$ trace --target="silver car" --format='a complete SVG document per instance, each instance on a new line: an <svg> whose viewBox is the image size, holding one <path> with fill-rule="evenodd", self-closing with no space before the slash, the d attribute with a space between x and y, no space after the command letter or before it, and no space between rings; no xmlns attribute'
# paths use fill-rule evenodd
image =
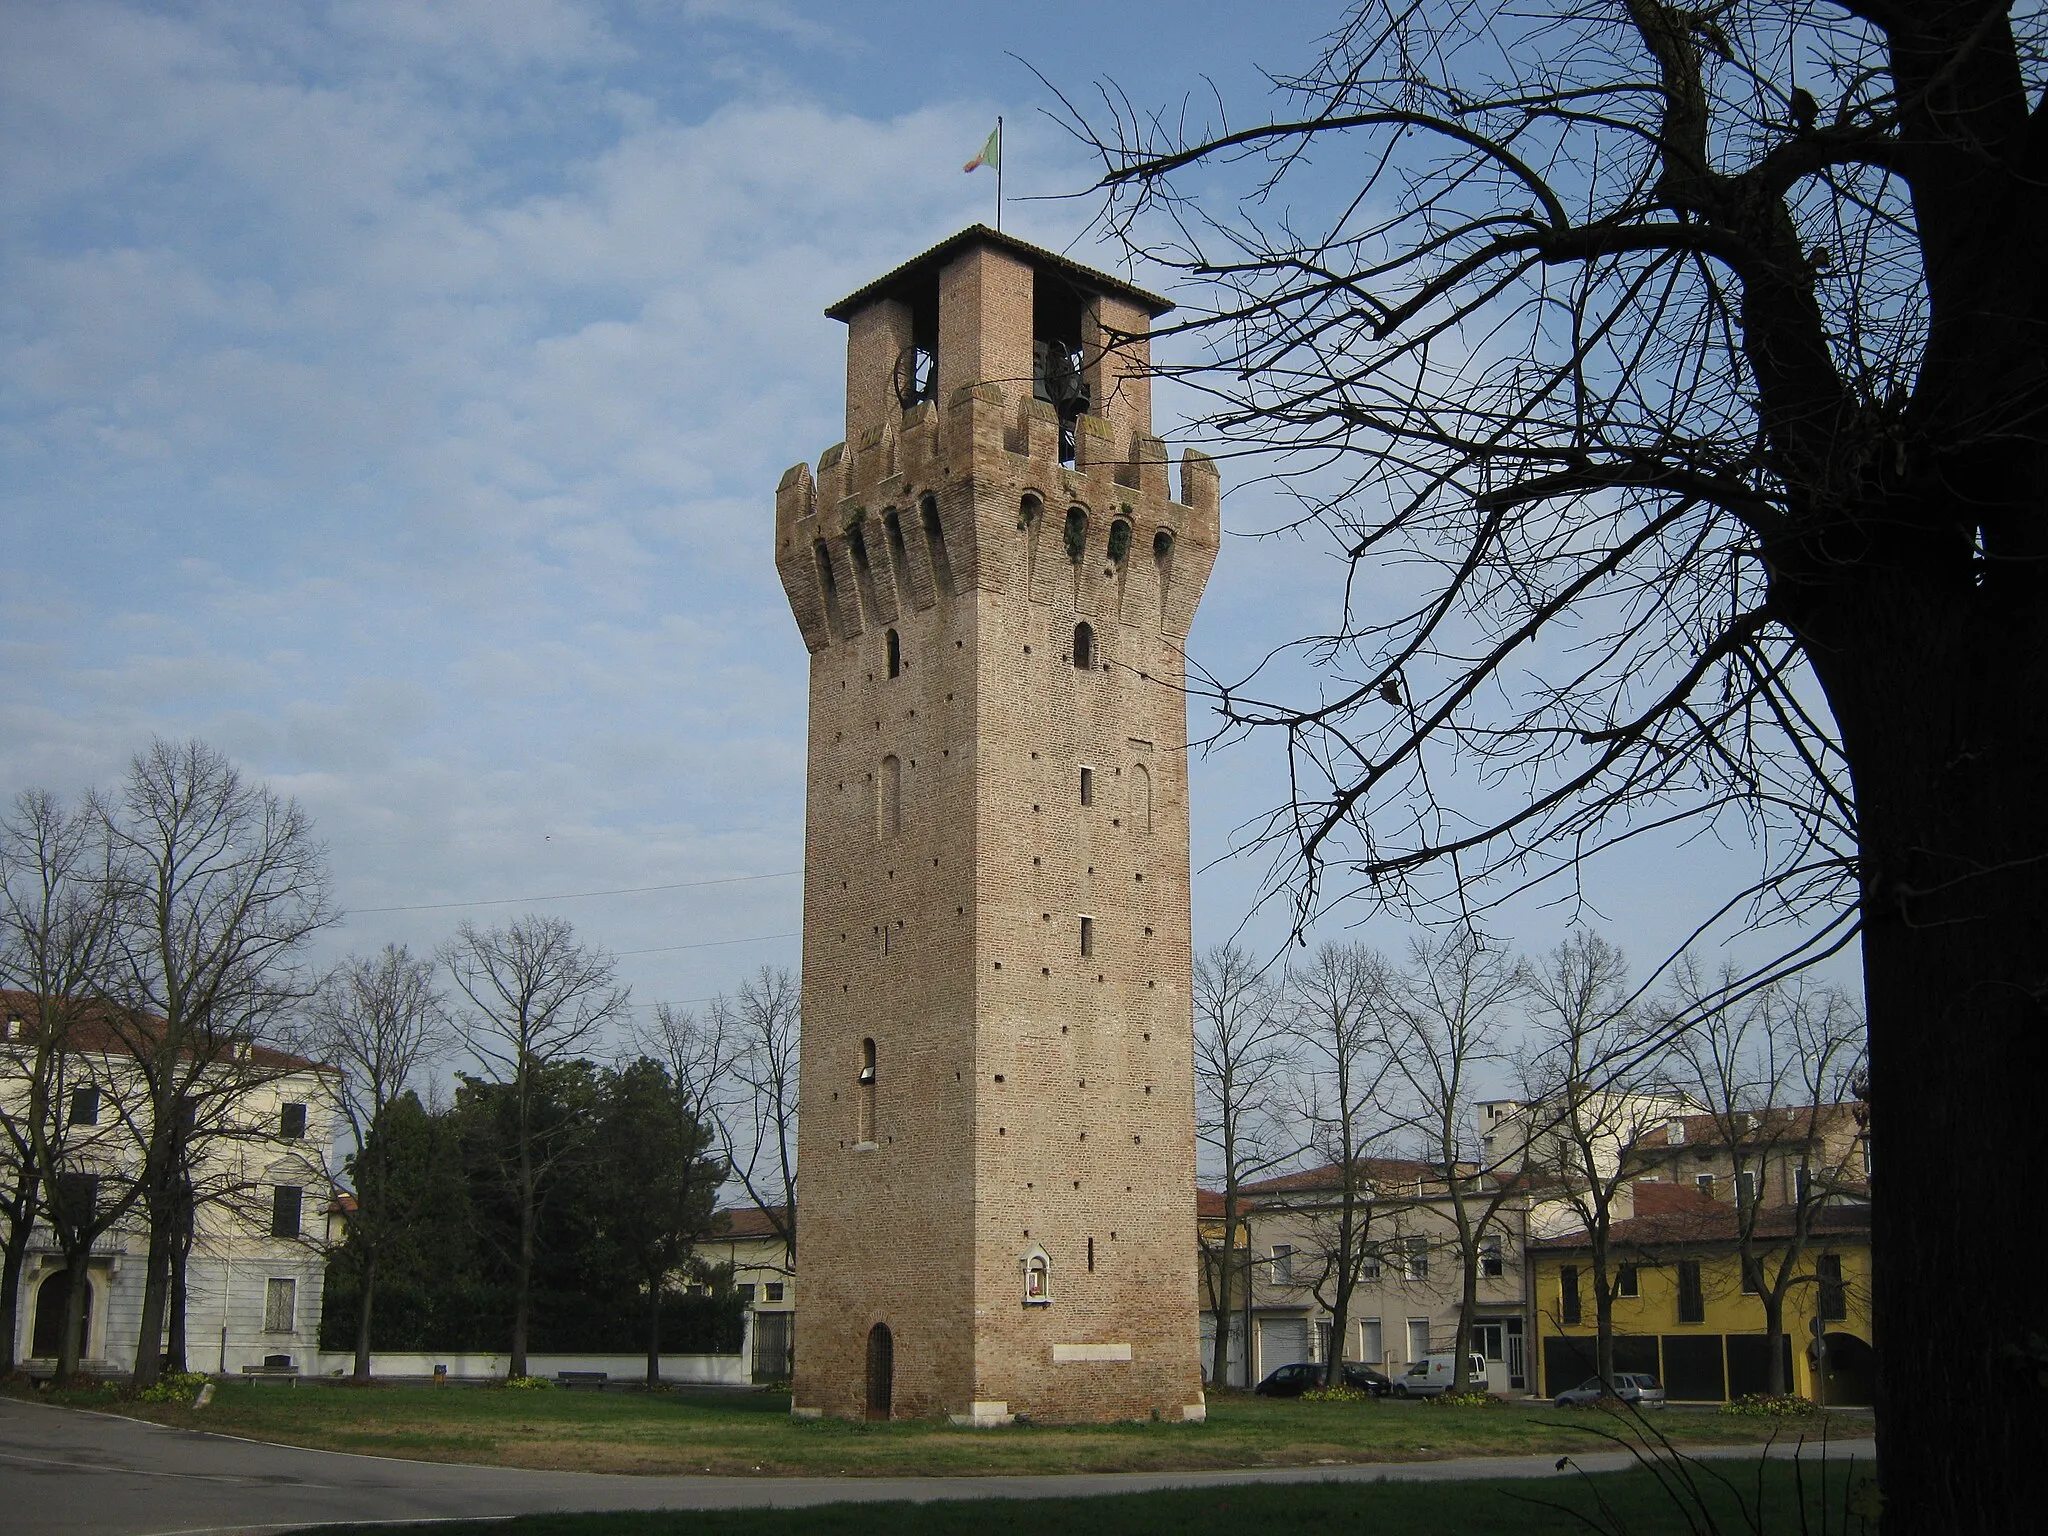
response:
<svg viewBox="0 0 2048 1536"><path fill-rule="evenodd" d="M1596 1376L1557 1395L1553 1403L1559 1408L1591 1406L1620 1403L1639 1408L1663 1408L1667 1402L1665 1390L1654 1376L1636 1373L1615 1373L1609 1385Z"/></svg>

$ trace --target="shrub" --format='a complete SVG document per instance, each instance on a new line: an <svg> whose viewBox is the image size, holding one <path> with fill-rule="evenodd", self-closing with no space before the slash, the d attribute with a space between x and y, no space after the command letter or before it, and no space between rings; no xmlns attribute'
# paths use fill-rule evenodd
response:
<svg viewBox="0 0 2048 1536"><path fill-rule="evenodd" d="M506 1389L527 1391L536 1390L552 1390L556 1383L545 1377L527 1375L525 1376L509 1376L503 1384Z"/></svg>
<svg viewBox="0 0 2048 1536"><path fill-rule="evenodd" d="M1509 1407L1507 1400L1478 1387L1469 1387L1462 1391L1446 1391L1423 1400L1429 1405L1474 1408Z"/></svg>
<svg viewBox="0 0 2048 1536"><path fill-rule="evenodd" d="M1749 1393L1720 1406L1720 1413L1736 1416L1771 1418L1800 1417L1815 1414L1819 1409L1811 1399L1795 1394Z"/></svg>
<svg viewBox="0 0 2048 1536"><path fill-rule="evenodd" d="M1306 1402L1321 1402L1352 1403L1370 1401L1370 1393L1341 1383L1335 1386L1312 1388L1302 1394L1300 1400Z"/></svg>
<svg viewBox="0 0 2048 1536"><path fill-rule="evenodd" d="M154 1403L173 1403L189 1405L209 1378L204 1373L187 1373L167 1372L154 1384L137 1394L139 1400Z"/></svg>

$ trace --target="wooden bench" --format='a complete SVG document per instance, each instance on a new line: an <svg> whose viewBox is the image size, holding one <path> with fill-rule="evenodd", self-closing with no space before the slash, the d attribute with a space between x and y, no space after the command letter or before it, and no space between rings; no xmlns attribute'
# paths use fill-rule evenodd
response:
<svg viewBox="0 0 2048 1536"><path fill-rule="evenodd" d="M300 1373L296 1366L245 1365L240 1368L242 1376L255 1380L272 1380L284 1382L295 1387L300 1379Z"/></svg>
<svg viewBox="0 0 2048 1536"><path fill-rule="evenodd" d="M559 1371L556 1379L563 1387L573 1390L603 1390L608 1382L608 1371Z"/></svg>

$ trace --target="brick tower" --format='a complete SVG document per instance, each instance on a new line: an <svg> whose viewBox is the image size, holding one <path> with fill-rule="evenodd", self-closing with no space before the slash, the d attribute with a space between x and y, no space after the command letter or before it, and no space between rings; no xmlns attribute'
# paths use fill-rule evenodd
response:
<svg viewBox="0 0 2048 1536"><path fill-rule="evenodd" d="M782 476L776 503L775 562L811 658L799 1153L801 1268L794 1411L800 1415L951 1417L959 1422L1199 1418L1186 733L1181 647L1218 547L1218 476L1207 457L1186 453L1174 501L1162 442L1151 434L1146 331L1167 302L1049 252L976 225L830 308L848 327L846 442Z"/></svg>

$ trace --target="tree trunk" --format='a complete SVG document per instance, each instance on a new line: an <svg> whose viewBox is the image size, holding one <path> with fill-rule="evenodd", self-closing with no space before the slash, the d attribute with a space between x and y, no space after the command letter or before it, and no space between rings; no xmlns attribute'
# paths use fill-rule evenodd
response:
<svg viewBox="0 0 2048 1536"><path fill-rule="evenodd" d="M74 1254L67 1254L67 1269L63 1325L54 1380L60 1384L68 1382L78 1374L85 1347L84 1329L86 1301L89 1291L88 1264L89 1244Z"/></svg>
<svg viewBox="0 0 2048 1536"><path fill-rule="evenodd" d="M167 1220L153 1217L150 1224L141 1312L137 1332L136 1357L130 1380L132 1386L139 1391L155 1384L162 1374L163 1343L170 1264L170 1236Z"/></svg>
<svg viewBox="0 0 2048 1536"><path fill-rule="evenodd" d="M648 1277L649 1297L646 1368L646 1385L652 1390L660 1385L661 1275L655 1274Z"/></svg>
<svg viewBox="0 0 2048 1536"><path fill-rule="evenodd" d="M1462 1284L1460 1306L1454 1350L1452 1391L1461 1391L1470 1385L1469 1364L1470 1344L1477 1306L1478 1255L1475 1242L1461 1243Z"/></svg>
<svg viewBox="0 0 2048 1536"><path fill-rule="evenodd" d="M2030 1528L2048 1505L2048 1354L2041 1287L2017 1279L1972 1286L1968 1305L1957 1304L1956 1266L2026 1219L2012 1201L2038 1156L2039 1090L2048 1066L2048 797L2041 793L2042 764L2048 761L2048 613L2039 561L1982 572L1983 587L1914 550L1885 570L1863 572L1864 590L1828 593L1830 608L1801 629L1834 711L1854 777L1860 848L1862 944L1869 1028L1878 1451L1887 1533L1934 1531L1984 1536ZM1957 528L1972 526L1981 507L1957 506Z"/></svg>
<svg viewBox="0 0 2048 1536"><path fill-rule="evenodd" d="M1761 1298L1765 1319L1765 1338L1768 1355L1766 1390L1773 1395L1781 1395L1789 1390L1783 1359L1784 1347L1780 1341L1784 1334L1784 1296L1781 1284L1766 1291Z"/></svg>
<svg viewBox="0 0 2048 1536"><path fill-rule="evenodd" d="M1336 1289L1330 1303L1331 1321L1328 1357L1325 1362L1324 1385L1331 1389L1343 1385L1342 1364L1348 1325L1352 1283L1359 1270L1359 1251L1363 1245L1363 1236L1356 1228L1356 1218L1352 1206L1355 1196L1348 1190L1344 1196L1345 1208L1340 1219Z"/></svg>
<svg viewBox="0 0 2048 1536"><path fill-rule="evenodd" d="M0 1378L11 1375L20 1359L18 1330L22 1273L25 1267L26 1250L32 1231L31 1221L18 1219L10 1230L4 1249L0 1249Z"/></svg>
<svg viewBox="0 0 2048 1536"><path fill-rule="evenodd" d="M519 1248L515 1280L515 1306L509 1375L520 1378L528 1374L528 1344L531 1304L531 1283L536 1244L534 1204L530 1187L522 1181Z"/></svg>
<svg viewBox="0 0 2048 1536"><path fill-rule="evenodd" d="M189 1206L181 1213L178 1230L171 1243L168 1297L168 1339L165 1353L167 1370L179 1373L187 1372L187 1333L189 1260L192 1243L191 1216Z"/></svg>
<svg viewBox="0 0 2048 1536"><path fill-rule="evenodd" d="M1608 1278L1604 1258L1596 1247L1593 1257L1592 1275L1596 1321L1596 1374L1603 1383L1612 1383L1615 1371L1614 1358L1613 1315L1614 1289Z"/></svg>
<svg viewBox="0 0 2048 1536"><path fill-rule="evenodd" d="M366 1384L371 1380L372 1334L372 1319L376 1274L376 1253L372 1250L365 1255L362 1272L356 1332L355 1353L352 1376L357 1384Z"/></svg>
<svg viewBox="0 0 2048 1536"><path fill-rule="evenodd" d="M1213 1296L1216 1330L1212 1346L1211 1382L1220 1389L1228 1386L1229 1345L1232 1329L1234 1237L1236 1224L1234 1199L1226 1191L1224 1230L1222 1252L1216 1264L1217 1279Z"/></svg>
<svg viewBox="0 0 2048 1536"><path fill-rule="evenodd" d="M515 1280L515 1307L509 1369L510 1377L524 1377L528 1374L528 1344L531 1302L531 1281L536 1245L537 1210L531 1126L529 1120L532 1064L522 1059L517 1087L517 1188L519 1200L519 1243Z"/></svg>

